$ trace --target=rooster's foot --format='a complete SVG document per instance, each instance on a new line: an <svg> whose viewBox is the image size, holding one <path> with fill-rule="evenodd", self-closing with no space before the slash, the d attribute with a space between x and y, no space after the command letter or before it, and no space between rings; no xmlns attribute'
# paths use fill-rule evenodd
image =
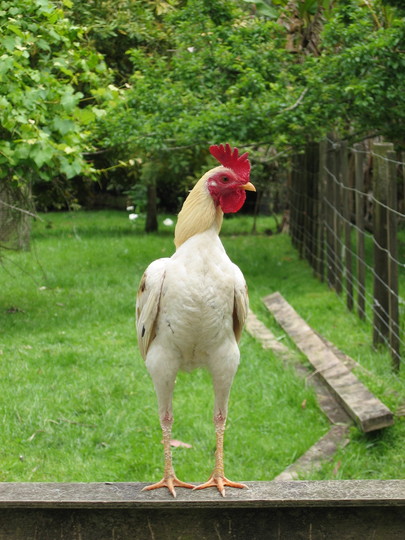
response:
<svg viewBox="0 0 405 540"><path fill-rule="evenodd" d="M193 488L196 490L204 489L210 487L216 487L223 497L225 497L225 486L236 488L248 488L245 484L234 482L229 480L223 476L212 475L207 482Z"/></svg>
<svg viewBox="0 0 405 540"><path fill-rule="evenodd" d="M194 489L195 486L191 484L183 482L176 477L175 475L171 475L171 476L163 478L162 480L154 484L146 486L141 491L147 491L156 489L166 487L175 498L176 496L176 492L174 488L179 487L191 489Z"/></svg>

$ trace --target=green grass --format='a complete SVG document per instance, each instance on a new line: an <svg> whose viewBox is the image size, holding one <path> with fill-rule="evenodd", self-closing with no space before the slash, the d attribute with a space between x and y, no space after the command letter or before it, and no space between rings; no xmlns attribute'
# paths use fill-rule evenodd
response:
<svg viewBox="0 0 405 540"><path fill-rule="evenodd" d="M0 267L0 404L2 426L0 433L0 481L150 481L159 479L162 473L163 451L153 387L136 346L134 323L135 294L142 272L153 259L173 253L173 228L165 228L157 235L143 235L142 223L130 224L124 212L49 213L34 225L32 252L8 253ZM235 480L270 480L304 452L328 430L328 422L318 408L313 392L275 357L244 332L241 345L242 361L232 389L225 449L226 475ZM347 313L342 301L314 278L306 262L300 261L287 236L250 235L253 219L243 216L224 220L223 241L230 256L242 268L248 282L252 309L280 338L289 341L262 305L261 297L278 290L310 324L366 368L357 374L393 411L404 400L403 373L398 377L391 376L389 356L384 351L374 352L370 344L370 329L353 315ZM174 448L174 464L179 477L188 481L204 481L213 467L215 440L212 418L213 394L209 375L203 370L179 375L175 390L173 438L189 443L193 448ZM405 421L398 417L394 426L378 435L366 436L353 429L352 442L334 460L311 478L392 478L404 476ZM260 218L258 225L259 234L275 225L272 218Z"/></svg>

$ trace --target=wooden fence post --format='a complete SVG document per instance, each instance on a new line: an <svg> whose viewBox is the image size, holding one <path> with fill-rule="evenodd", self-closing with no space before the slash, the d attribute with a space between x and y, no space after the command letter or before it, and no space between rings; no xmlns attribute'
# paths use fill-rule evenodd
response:
<svg viewBox="0 0 405 540"><path fill-rule="evenodd" d="M334 216L333 212L334 204L334 183L333 176L335 173L335 157L334 142L329 139L327 143L327 148L326 165L327 171L325 197L325 204L326 218L325 222L326 228L326 253L327 275L327 282L330 288L334 288L336 284L336 271L335 264L336 254L334 250L334 237L333 233L334 229Z"/></svg>
<svg viewBox="0 0 405 540"><path fill-rule="evenodd" d="M291 156L289 162L288 166L287 181L287 186L289 202L289 232L293 246L295 247L295 208L294 206L295 202L295 198L293 188L294 190L294 184L293 180L294 176L293 168L294 162L294 156Z"/></svg>
<svg viewBox="0 0 405 540"><path fill-rule="evenodd" d="M327 144L327 140L322 140L319 144L318 175L318 188L317 215L318 223L316 244L317 244L316 254L317 260L315 274L321 281L324 281L324 249L325 227L324 223L325 217L325 203L324 199L326 195L326 182L327 176L325 168L326 166Z"/></svg>
<svg viewBox="0 0 405 540"><path fill-rule="evenodd" d="M301 259L305 257L305 245L307 232L305 227L306 221L306 210L307 206L306 189L307 174L306 169L306 157L305 152L297 155L298 168L296 178L297 182L296 185L298 193L297 197L298 211L298 235L299 243L298 248Z"/></svg>
<svg viewBox="0 0 405 540"><path fill-rule="evenodd" d="M335 168L333 180L334 184L334 240L335 262L335 290L339 295L342 291L343 287L343 275L342 252L343 245L342 240L342 180L341 157L341 143L337 143L337 148L335 148Z"/></svg>
<svg viewBox="0 0 405 540"><path fill-rule="evenodd" d="M402 212L405 213L405 152L402 152L401 155L402 167L401 165L402 170L403 188L403 203Z"/></svg>
<svg viewBox="0 0 405 540"><path fill-rule="evenodd" d="M389 305L388 278L387 212L388 178L388 169L387 152L393 151L393 143L373 143L373 192L374 198L373 221L374 245L374 290L373 323L373 342L374 346L387 340L389 336Z"/></svg>
<svg viewBox="0 0 405 540"><path fill-rule="evenodd" d="M346 303L349 310L353 310L353 286L352 263L352 253L351 232L352 228L351 223L352 201L352 193L350 189L347 142L342 142L340 155L343 190L343 207L344 227L345 249L345 263L346 285Z"/></svg>
<svg viewBox="0 0 405 540"><path fill-rule="evenodd" d="M311 244L311 225L310 221L311 205L311 201L308 196L309 190L310 177L308 165L310 157L308 153L308 144L302 156L301 190L302 214L302 224L303 230L301 256L310 262Z"/></svg>
<svg viewBox="0 0 405 540"><path fill-rule="evenodd" d="M354 153L355 162L355 183L356 193L355 197L356 219L357 269L358 288L357 305L358 316L363 320L365 319L365 277L366 273L365 260L365 248L364 225L365 198L364 193L364 149L362 144L354 144L355 154Z"/></svg>
<svg viewBox="0 0 405 540"><path fill-rule="evenodd" d="M362 320L366 319L366 267L365 230L367 193L364 166L366 153L363 144L354 144L354 172L349 165L348 143L335 141L332 134L318 145L308 143L303 152L293 156L291 171L291 231L292 241L301 258L306 258L314 270L314 275L322 280L326 277L327 285L340 295L345 284L347 309L353 310L356 279L353 269L353 257L356 257L357 283L357 313ZM404 217L399 211L405 203L405 182L403 188L403 201L398 199L398 189L402 193L401 182L405 180L405 165L398 166L397 156L391 143L373 143L371 151L373 168L372 183L373 255L373 264L369 267L373 278L373 346L383 343L389 346L394 370L400 370L402 345L399 315L398 243L397 232L399 219ZM356 242L353 236L353 217L355 209ZM405 161L405 152L401 157Z"/></svg>
<svg viewBox="0 0 405 540"><path fill-rule="evenodd" d="M316 271L317 257L318 219L318 188L319 158L319 151L317 143L311 143L306 146L305 155L305 198L306 202L305 211L305 255L312 268Z"/></svg>
<svg viewBox="0 0 405 540"><path fill-rule="evenodd" d="M396 161L396 153L392 151L387 152L388 166L388 192L387 201L388 205L387 226L388 269L389 308L389 341L394 371L399 371L400 365L400 342L399 333L398 276L398 265L397 260L398 256L397 241L397 209L398 205L397 188Z"/></svg>
<svg viewBox="0 0 405 540"><path fill-rule="evenodd" d="M304 236L304 204L305 204L303 187L304 177L304 158L303 154L295 154L292 158L291 187L291 208L290 213L291 233L293 244L298 251L301 257L303 256Z"/></svg>

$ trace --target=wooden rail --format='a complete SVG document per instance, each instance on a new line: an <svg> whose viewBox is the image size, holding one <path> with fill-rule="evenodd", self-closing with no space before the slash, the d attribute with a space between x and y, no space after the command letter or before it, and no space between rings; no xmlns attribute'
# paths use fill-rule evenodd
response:
<svg viewBox="0 0 405 540"><path fill-rule="evenodd" d="M165 489L142 493L144 483L4 483L0 485L0 540L6 540L114 540L220 539L225 540L310 539L403 540L405 531L405 480L365 481L286 482L247 482L248 489L239 490L228 489L226 498L222 498L216 490L194 491L179 489L177 499L172 498Z"/></svg>
<svg viewBox="0 0 405 540"><path fill-rule="evenodd" d="M280 293L276 292L263 299L265 304L277 321L294 341L300 350L305 354L309 361L348 413L364 432L368 432L386 427L393 424L393 414L386 406L371 393L339 359L330 348L321 340L283 297Z"/></svg>

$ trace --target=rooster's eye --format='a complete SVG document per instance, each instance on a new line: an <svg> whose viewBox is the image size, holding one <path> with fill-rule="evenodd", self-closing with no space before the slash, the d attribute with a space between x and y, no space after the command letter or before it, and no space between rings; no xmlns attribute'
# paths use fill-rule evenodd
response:
<svg viewBox="0 0 405 540"><path fill-rule="evenodd" d="M227 182L229 181L229 178L225 176L223 178L222 176L222 181L226 183Z"/></svg>

